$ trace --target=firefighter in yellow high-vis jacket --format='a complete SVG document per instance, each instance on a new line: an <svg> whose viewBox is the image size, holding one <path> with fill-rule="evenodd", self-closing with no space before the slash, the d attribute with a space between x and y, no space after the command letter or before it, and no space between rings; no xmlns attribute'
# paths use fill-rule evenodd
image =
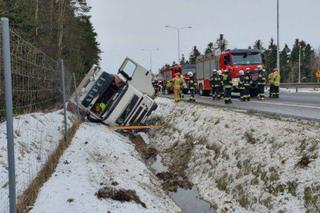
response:
<svg viewBox="0 0 320 213"><path fill-rule="evenodd" d="M174 79L173 77L172 83L174 95L175 101L178 102L181 100L181 91L182 87L186 85L185 80L181 77L180 73L176 73Z"/></svg>

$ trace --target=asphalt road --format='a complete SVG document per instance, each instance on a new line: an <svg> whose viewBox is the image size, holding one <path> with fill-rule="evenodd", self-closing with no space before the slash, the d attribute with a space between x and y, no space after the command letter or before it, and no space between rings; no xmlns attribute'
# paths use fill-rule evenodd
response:
<svg viewBox="0 0 320 213"><path fill-rule="evenodd" d="M247 110L258 112L262 112L270 114L274 114L283 115L291 117L314 120L320 121L320 93L292 93L282 92L279 99L271 99L267 98L263 101L260 101L253 97L250 102L242 102L237 98L232 99L233 103L230 105L225 105L223 100L219 101L215 101L210 97L196 96L196 101L199 103L217 106ZM187 94L183 100L188 100L189 96Z"/></svg>

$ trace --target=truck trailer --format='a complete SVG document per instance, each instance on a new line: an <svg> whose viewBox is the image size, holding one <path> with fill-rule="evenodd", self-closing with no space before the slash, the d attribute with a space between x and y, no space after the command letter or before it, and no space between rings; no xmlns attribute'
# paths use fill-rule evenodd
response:
<svg viewBox="0 0 320 213"><path fill-rule="evenodd" d="M86 116L90 121L101 122L107 125L118 126L124 126L144 124L147 118L157 107L157 105L153 99L155 94L155 91L152 85L152 74L143 67L129 58L126 58L120 68L117 74L111 74L102 70L99 66L93 65L92 67L85 77L81 82L74 93L71 97L68 103L68 110L74 112L79 109L81 115Z"/></svg>
<svg viewBox="0 0 320 213"><path fill-rule="evenodd" d="M215 54L211 53L206 55L202 55L197 57L196 64L196 76L200 95L209 95L212 89L210 80L212 75L212 70L215 69L225 70L229 70L231 73L233 84L233 92L238 92L239 76L239 71L241 70L246 71L249 67L250 72L253 82L252 90L250 92L252 96L257 96L257 86L258 74L256 70L257 66L263 66L263 58L262 54L260 50L252 49L234 49L224 51L219 54Z"/></svg>

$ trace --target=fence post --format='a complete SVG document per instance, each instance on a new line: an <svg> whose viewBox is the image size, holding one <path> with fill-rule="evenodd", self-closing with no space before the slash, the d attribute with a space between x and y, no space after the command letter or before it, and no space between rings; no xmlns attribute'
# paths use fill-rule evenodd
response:
<svg viewBox="0 0 320 213"><path fill-rule="evenodd" d="M2 28L2 36L3 58L4 69L5 89L6 115L7 137L8 164L9 182L9 197L10 213L16 213L16 198L15 167L14 146L13 123L13 114L12 91L12 81L11 70L10 41L10 37L9 22L8 18L1 18Z"/></svg>
<svg viewBox="0 0 320 213"><path fill-rule="evenodd" d="M73 73L73 77L74 87L74 91L75 97L77 108L77 114L80 118L79 102L79 99L77 91L76 77L74 71Z"/></svg>
<svg viewBox="0 0 320 213"><path fill-rule="evenodd" d="M66 92L65 83L64 66L64 62L62 58L60 61L61 78L61 82L63 101L64 117L64 138L66 144L67 142L67 118L66 101Z"/></svg>

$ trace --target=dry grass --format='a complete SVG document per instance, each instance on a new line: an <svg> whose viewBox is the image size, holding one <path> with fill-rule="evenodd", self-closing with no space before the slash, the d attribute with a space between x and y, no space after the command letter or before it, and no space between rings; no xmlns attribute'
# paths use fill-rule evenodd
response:
<svg viewBox="0 0 320 213"><path fill-rule="evenodd" d="M71 128L69 128L68 133L68 141L65 142L65 140L61 139L58 146L54 152L50 155L46 163L40 171L37 176L31 183L21 196L18 197L17 204L17 213L21 213L26 212L28 211L29 207L33 205L38 195L38 193L43 184L50 178L58 164L60 158L68 146L69 146L72 139L74 135L79 127L81 123L82 122L75 122Z"/></svg>

